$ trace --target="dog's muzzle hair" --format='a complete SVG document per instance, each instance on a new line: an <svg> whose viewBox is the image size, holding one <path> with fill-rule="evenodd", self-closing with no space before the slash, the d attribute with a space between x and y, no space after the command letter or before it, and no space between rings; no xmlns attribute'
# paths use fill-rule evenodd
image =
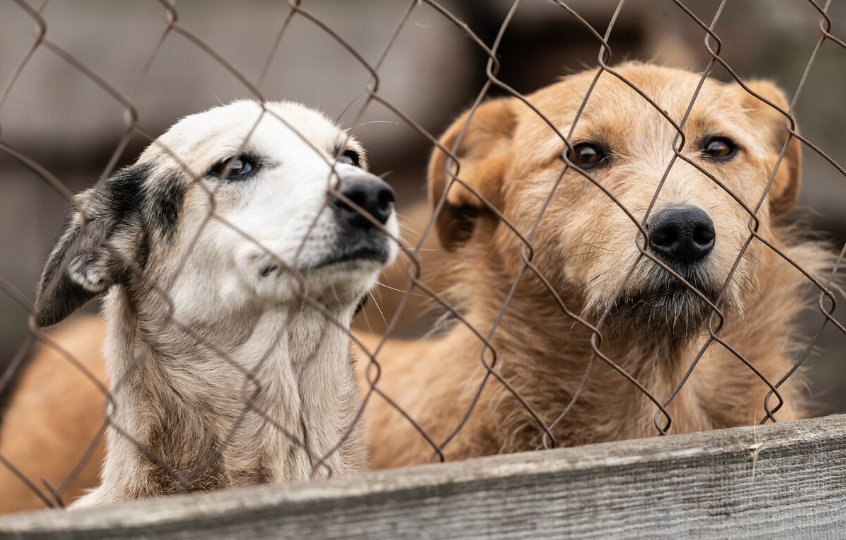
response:
<svg viewBox="0 0 846 540"><path fill-rule="evenodd" d="M338 240L332 253L314 267L318 268L333 264L356 260L370 260L383 264L387 262L390 256L388 238L376 225L386 225L392 213L395 200L395 194L391 187L378 178L370 174L342 178L336 189L342 196L360 209L360 211L340 198L333 198L329 204L341 229Z"/></svg>
<svg viewBox="0 0 846 540"><path fill-rule="evenodd" d="M713 274L713 265L709 264L708 258L716 244L716 232L710 216L703 209L688 207L674 207L663 210L652 217L647 225L649 253L686 280L686 284L647 257L642 261L634 280L638 285L624 290L613 310L609 322L609 330L613 333L630 333L636 337L645 338L662 335L668 330L675 341L687 342L701 332L713 310L703 296L713 304L719 297L721 287Z"/></svg>

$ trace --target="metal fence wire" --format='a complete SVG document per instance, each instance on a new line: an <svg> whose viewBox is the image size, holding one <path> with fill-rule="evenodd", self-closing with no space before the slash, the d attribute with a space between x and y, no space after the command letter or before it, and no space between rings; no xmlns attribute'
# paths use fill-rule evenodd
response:
<svg viewBox="0 0 846 540"><path fill-rule="evenodd" d="M263 69L256 79L247 76L182 22L176 0L159 0L162 11L161 36L145 64L137 66L137 80L133 92L124 93L52 38L44 11L49 1L12 0L14 5L33 22L33 41L0 92L0 112L38 50L55 56L89 79L123 109L126 128L96 186L98 190L116 170L133 136L153 142L157 136L146 129L135 105L144 82L167 41L182 36L229 72L258 103L265 103L265 79L293 19L307 20L344 48L369 75L363 101L356 106L353 124L357 124L371 105L377 102L400 118L438 150L449 156L444 165L449 184L434 204L434 214L415 246L391 234L382 223L363 213L382 232L394 238L407 261L408 288L378 347L369 349L350 333L361 350L357 365L368 381L356 419L361 423L365 408L375 399L387 399L430 446L432 461L443 461L450 445L467 425L486 386L499 385L523 405L539 436L539 447L556 447L556 429L578 402L592 371L601 363L615 370L623 382L636 388L653 404L650 416L655 436L672 432L673 416L668 409L705 354L714 348L724 348L748 368L748 377L762 380L768 390L761 398L762 423L772 422L785 401L779 391L808 358L828 324L846 333L846 327L834 317L836 302L833 282L846 251L845 245L824 278L811 274L759 233L759 212L777 173L777 166L755 206L749 207L714 176L684 154L686 118L672 118L649 95L615 69L614 62L624 58L608 45L626 0L620 1L605 30L593 28L567 1L552 1L594 37L599 69L595 78L615 78L639 94L645 104L654 108L677 134L670 159L647 210L639 219L634 210L625 207L599 179L570 161L574 150L569 133L558 131L560 123L548 118L528 99L499 78L502 40L516 12L529 0L514 0L491 43L478 36L471 27L435 0L411 0L378 58L369 59L312 12L303 0L289 0L290 11L280 25L274 45L264 53ZM466 123L493 92L516 98L534 111L565 146L558 180L549 187L546 203L552 199L565 173L571 169L599 188L596 192L618 204L641 233L635 243L640 253L596 320L581 317L578 306L570 306L535 262L541 247L534 243L537 226L548 206L544 204L531 229L521 229L461 176L462 160L457 154L458 140L452 148L441 145L437 134L431 133L381 94L383 64L416 10L429 10L461 31L487 58L485 77ZM454 325L464 325L476 341L481 377L468 406L446 437L431 434L380 388L381 348L396 327L407 298L414 294L428 296L448 314ZM608 317L638 265L644 257L673 276L708 306L707 338L669 395L654 395L602 345ZM461 187L473 194L517 238L522 266L504 299L491 327L475 328L460 307L421 280L423 242L433 229L450 191ZM791 369L775 380L769 379L731 343L724 340L724 295L751 242L758 241L794 266L818 293L818 328L795 355ZM715 298L705 294L648 249L647 219L671 170L681 161L696 169L733 197L748 215L748 235L720 292ZM560 316L585 329L591 355L575 393L559 411L536 411L526 397L533 389L515 386L498 368L505 360L494 339L521 282L533 276L545 289L549 302L558 308ZM176 492L196 490L192 484L231 442L247 414L259 415L308 453L305 442L275 423L254 399L265 382L255 375L271 350L248 368L221 352L221 359L240 372L244 386L242 410L232 412L235 420L226 440L220 441L207 460L179 471L162 455L126 434L111 418L122 405L115 396L133 372L123 374L108 387L73 356L60 348L36 323L35 305L1 275L0 289L29 312L29 333L0 378L0 391L13 384L38 342L55 351L98 386L109 405L102 425L83 456L61 484L55 486L24 473L7 457L0 455L0 462L40 498L46 508L63 506L63 496L109 429L126 438L177 484ZM822 5L812 0L802 2L819 14L819 37L786 110L755 92L720 55L724 44L715 29L727 0L720 2L710 20L702 20L680 0L667 0L668 9L680 10L698 27L710 59L701 74L702 82L687 107L690 112L704 82L718 65L745 90L784 117L787 136L779 158L780 163L793 139L800 141L805 151L817 154L844 177L845 169L816 145L797 132L793 113L821 47L846 48L846 42L832 34L832 20L828 14L831 0ZM204 342L203 334L174 316L170 285L151 279L135 261L123 260L127 269L165 299L170 311L165 315L172 326L200 344ZM43 180L70 202L73 192L43 165L20 150L0 131L0 149ZM326 464L350 434L351 427L325 455L312 456L312 476L331 476ZM347 327L305 294L305 284L300 275L295 295L325 315L327 324ZM327 206L336 198L361 212L361 208L335 188L331 176L327 180ZM227 223L212 207L194 241L198 240L209 222ZM584 96L572 128L592 99L593 85ZM205 189L186 163L179 163L199 189ZM120 257L118 249L103 237L100 246ZM151 335L141 356L157 346ZM83 230L98 235L83 216ZM272 110L263 107L262 117L276 116ZM607 414L619 414L610 402ZM162 149L178 161L177 153Z"/></svg>

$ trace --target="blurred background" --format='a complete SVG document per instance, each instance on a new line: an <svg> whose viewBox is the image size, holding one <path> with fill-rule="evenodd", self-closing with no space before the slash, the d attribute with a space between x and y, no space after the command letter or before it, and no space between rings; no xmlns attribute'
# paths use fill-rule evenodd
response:
<svg viewBox="0 0 846 540"><path fill-rule="evenodd" d="M307 17L294 16L270 62L267 58L291 8L286 2L266 0L180 0L175 4L179 23L204 41L255 84L268 66L261 88L267 99L296 100L318 108L345 124L366 145L375 174L393 171L386 178L397 191L401 215L425 198L425 167L432 147L428 139L383 105L374 101L358 119L370 74L351 53ZM72 55L136 105L139 125L156 137L180 117L236 98L253 97L249 89L198 45L179 33L169 34L142 81L141 76L167 26L165 7L155 0L30 0L47 23L47 38ZM94 184L103 173L127 129L123 106L81 71L41 45L28 60L0 109L0 140L40 163L75 193ZM379 70L379 95L435 136L472 103L484 83L487 58L482 49L440 12L421 1L403 26ZM820 37L819 15L810 2L791 0L747 0L727 3L715 28L723 44L721 55L742 78L770 78L792 96ZM518 7L500 45L501 79L519 92L529 93L568 73L597 65L599 42L584 26L553 1L525 0ZM62 220L66 201L40 177L0 150L0 275L33 301L36 280ZM627 60L647 60L701 72L710 58L703 45L705 33L671 0L630 0L623 5L609 41L613 53L611 64ZM839 163L846 164L846 51L827 41L818 53L794 113L804 135ZM375 65L410 5L402 0L303 0L302 6L338 34L370 63ZM803 192L795 214L839 248L846 242L846 179L821 157L805 149ZM810 392L821 414L846 411L846 338L829 325L806 364ZM34 43L33 18L15 2L0 5L0 85L9 81ZM488 46L492 44L513 2L509 0L445 0L439 4L467 24ZM0 373L19 347L27 331L27 313L8 296L0 292ZM577 0L565 2L603 35L618 5L616 0ZM709 25L719 5L714 0L687 0L684 5ZM118 158L118 166L133 162L148 141L136 134ZM829 11L836 37L846 19L846 4L836 1ZM804 333L811 336L823 321L819 312L809 312L803 322ZM717 65L712 76L729 81L729 75ZM371 305L367 312L369 322L381 318Z"/></svg>

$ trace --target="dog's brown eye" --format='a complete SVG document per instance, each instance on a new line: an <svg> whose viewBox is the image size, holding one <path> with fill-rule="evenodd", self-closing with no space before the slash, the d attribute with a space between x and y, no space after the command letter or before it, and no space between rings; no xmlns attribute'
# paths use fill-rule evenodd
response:
<svg viewBox="0 0 846 540"><path fill-rule="evenodd" d="M346 150L338 159L338 163L350 164L360 168L360 157L357 151L351 150Z"/></svg>
<svg viewBox="0 0 846 540"><path fill-rule="evenodd" d="M598 146L590 143L582 143L574 146L572 152L568 151L568 158L572 163L580 168L585 169L591 168L599 165L606 156L605 152Z"/></svg>
<svg viewBox="0 0 846 540"><path fill-rule="evenodd" d="M225 174L227 179L240 179L237 177L244 177L255 171L258 167L256 161L245 156L232 156L222 160L212 167L208 174L212 176L221 177Z"/></svg>
<svg viewBox="0 0 846 540"><path fill-rule="evenodd" d="M727 160L733 158L737 151L737 145L730 139L723 137L715 137L706 139L702 149L703 154L711 158L719 160Z"/></svg>

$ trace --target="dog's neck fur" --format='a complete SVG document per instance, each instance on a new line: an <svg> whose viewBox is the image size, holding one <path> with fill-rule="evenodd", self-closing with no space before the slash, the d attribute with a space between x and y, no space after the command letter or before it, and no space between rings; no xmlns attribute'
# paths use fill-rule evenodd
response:
<svg viewBox="0 0 846 540"><path fill-rule="evenodd" d="M543 288L528 271L490 341L498 356L494 371L528 402L548 427L562 414L579 386L592 355L590 330L563 314ZM414 418L447 418L451 421L422 426L438 444L448 436L468 410L486 371L481 360L482 341L459 321L441 337L416 346L418 360L401 365L392 363L390 341L380 357L385 359L383 388L413 388L415 384L393 382L398 379L425 380L418 366L426 365L425 373L438 373L437 382L416 384L426 389L411 396L392 396ZM668 409L673 421L668 433L681 433L752 424L764 418L763 402L768 387L737 357L717 342L711 344ZM658 435L652 419L658 408L642 392L600 358L594 358L590 376L574 407L552 430L558 446L569 446ZM719 335L729 345L746 342L747 334L756 335L755 347L737 351L775 384L792 366L789 354L790 316L800 311L803 303L802 280L789 278L789 263L769 252L762 264L783 278L764 281L740 318L735 317ZM447 460L542 448L543 431L525 407L495 378L490 376L472 415L443 451ZM704 333L683 346L657 341L643 343L604 335L600 351L645 387L662 403L671 395L705 342L708 334ZM421 463L432 454L432 447L416 434L414 428L387 407L376 408L371 414L370 423L389 426L377 430L370 446L372 466ZM479 264L479 257L491 257L476 250L465 263L486 274L472 283L463 283L462 296L471 300L464 313L465 321L485 335L493 325L512 283L496 271L497 264ZM795 377L779 389L786 402L776 416L780 421L795 418L803 411ZM809 246L781 247L805 268L822 267L817 246ZM391 433L391 439L404 441L402 448L378 436ZM774 396L768 401L772 409L779 402ZM566 306L577 313L580 306ZM772 304L786 308L771 310ZM493 361L489 351L484 360Z"/></svg>
<svg viewBox="0 0 846 540"><path fill-rule="evenodd" d="M168 494L187 489L197 491L261 483L280 482L362 471L366 465L363 454L352 450L363 445L360 426L352 424L360 402L349 357L348 331L308 304L265 311L233 324L211 324L197 338L185 331L157 306L139 305L124 287L117 287L108 295L104 308L109 322L106 347L114 406L109 409L113 429L109 431L102 486L81 500L80 505ZM321 461L351 428L348 438L325 461ZM349 321L351 308L335 315L338 321Z"/></svg>

